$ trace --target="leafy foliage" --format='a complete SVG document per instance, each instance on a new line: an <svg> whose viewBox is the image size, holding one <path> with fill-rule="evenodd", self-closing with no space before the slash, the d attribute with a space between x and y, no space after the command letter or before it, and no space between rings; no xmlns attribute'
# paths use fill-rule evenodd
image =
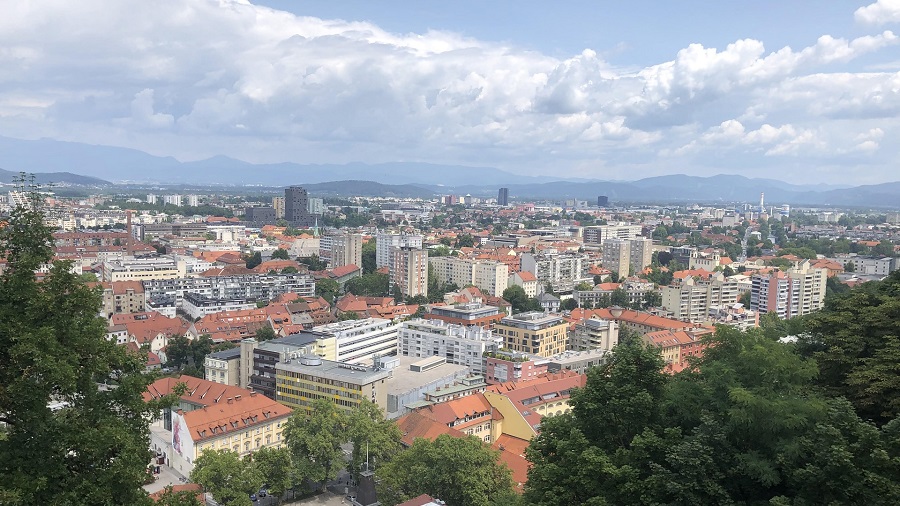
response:
<svg viewBox="0 0 900 506"><path fill-rule="evenodd" d="M435 440L417 439L412 446L395 457L393 461L376 470L378 494L379 499L383 504L394 505L424 493L437 497L454 506L478 506L491 504L494 500L508 496L512 491L512 481L509 468L497 462L498 454L476 437L455 438L447 435L440 435Z"/></svg>
<svg viewBox="0 0 900 506"><path fill-rule="evenodd" d="M274 259L289 260L290 258L288 251L282 248L278 248L272 253L271 258Z"/></svg>
<svg viewBox="0 0 900 506"><path fill-rule="evenodd" d="M191 480L201 485L219 503L232 505L237 504L251 504L249 500L249 494L256 493L266 480L250 459L242 459L236 452L225 449L218 450L212 449L206 449L195 461L195 467L191 474Z"/></svg>
<svg viewBox="0 0 900 506"><path fill-rule="evenodd" d="M148 423L160 407L172 398L146 404L141 396L153 378L143 373L145 357L130 353L105 338L106 323L96 317L101 307L100 293L85 286L83 280L70 272L70 262L55 262L40 283L33 271L52 261L52 231L44 225L41 199L34 193L30 205L14 209L0 232L0 254L8 263L0 278L0 419L7 424L4 437L0 438L0 503L13 505L52 504L81 505L101 504L116 505L146 504L149 500L142 488L150 456L147 446L149 435ZM98 389L98 384L114 380L119 384L116 389ZM50 403L62 403L60 409L50 409Z"/></svg>
<svg viewBox="0 0 900 506"><path fill-rule="evenodd" d="M349 414L347 420L347 432L353 445L353 449L347 469L354 475L364 468L368 454L369 469L375 469L390 461L401 449L400 441L402 436L397 425L391 421L385 419L380 408L376 404L364 399L360 404L359 408Z"/></svg>
<svg viewBox="0 0 900 506"><path fill-rule="evenodd" d="M287 422L284 431L285 440L298 469L302 475L314 481L322 483L323 489L327 480L334 479L343 462L343 453L340 445L346 441L347 420L345 415L330 400L318 399L312 406L311 414L307 416L302 410L295 412Z"/></svg>
<svg viewBox="0 0 900 506"><path fill-rule="evenodd" d="M817 364L756 330L746 334L729 327L720 327L697 365L670 378L659 371L660 357L638 347L618 345L609 366L589 372L587 386L573 395L571 414L545 419L527 454L534 464L526 488L526 501L537 505L588 504L897 504L900 488L893 478L900 470L899 422L895 420L881 429L859 419L845 399L824 397L815 386Z"/></svg>
<svg viewBox="0 0 900 506"><path fill-rule="evenodd" d="M505 289L502 295L502 298L511 304L514 313L518 313L528 311L539 311L542 309L539 302L534 298L529 298L522 287L518 285L513 285Z"/></svg>
<svg viewBox="0 0 900 506"><path fill-rule="evenodd" d="M389 291L389 282L388 275L376 272L365 274L359 277L353 278L345 283L345 291L358 296L385 296Z"/></svg>

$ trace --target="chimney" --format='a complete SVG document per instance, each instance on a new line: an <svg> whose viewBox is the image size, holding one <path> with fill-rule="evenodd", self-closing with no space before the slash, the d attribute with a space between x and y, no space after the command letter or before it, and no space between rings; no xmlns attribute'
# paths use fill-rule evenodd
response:
<svg viewBox="0 0 900 506"><path fill-rule="evenodd" d="M235 401L234 400L232 397L228 397L227 399L227 403L230 404L231 404Z"/></svg>

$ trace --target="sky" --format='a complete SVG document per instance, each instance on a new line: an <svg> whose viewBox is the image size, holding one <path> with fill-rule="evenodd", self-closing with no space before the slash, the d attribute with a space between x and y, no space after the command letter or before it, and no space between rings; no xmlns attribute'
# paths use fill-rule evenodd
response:
<svg viewBox="0 0 900 506"><path fill-rule="evenodd" d="M613 2L479 1L245 0L37 0L0 2L0 135L26 139L46 138L133 148L186 161L224 155L252 162L332 163L409 161L495 167L517 174L624 180L675 173L696 175L735 174L801 183L866 184L900 180L900 34L900 0L677 2L641 0Z"/></svg>

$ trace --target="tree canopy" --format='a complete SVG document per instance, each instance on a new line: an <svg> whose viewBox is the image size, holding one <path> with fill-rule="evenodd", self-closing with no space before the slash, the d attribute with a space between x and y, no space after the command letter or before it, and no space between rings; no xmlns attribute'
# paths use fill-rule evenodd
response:
<svg viewBox="0 0 900 506"><path fill-rule="evenodd" d="M455 506L482 506L512 494L512 484L511 473L505 465L498 463L498 452L485 445L480 439L473 436L455 438L448 435L440 435L434 441L422 438L416 439L411 447L397 455L394 460L376 470L378 497L381 504L394 505L422 494L428 494Z"/></svg>
<svg viewBox="0 0 900 506"><path fill-rule="evenodd" d="M6 426L0 441L0 504L22 505L45 504L87 505L98 504L116 505L149 504L149 498L142 488L150 459L148 422L170 398L146 404L141 396L153 378L143 373L145 356L131 353L106 338L106 322L97 316L101 309L100 293L87 287L80 277L70 272L71 262L55 262L39 283L34 271L52 262L52 233L44 223L41 198L35 191L28 205L15 207L0 230L0 255L7 260L0 281L0 419ZM100 388L103 383L115 383L117 388Z"/></svg>
<svg viewBox="0 0 900 506"><path fill-rule="evenodd" d="M743 333L730 327L720 327L696 365L671 377L661 372L659 354L635 344L618 345L608 365L588 371L587 386L572 395L570 414L546 418L526 454L533 464L526 487L526 502L539 505L588 504L896 504L900 498L900 487L894 478L900 473L900 422L894 420L881 429L859 418L846 399L824 395L815 384L817 363L796 353L792 347L769 338L760 330Z"/></svg>

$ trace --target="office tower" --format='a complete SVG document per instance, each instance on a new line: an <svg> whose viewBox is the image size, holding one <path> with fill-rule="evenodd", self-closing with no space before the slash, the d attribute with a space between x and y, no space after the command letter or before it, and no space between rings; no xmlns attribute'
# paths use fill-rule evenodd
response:
<svg viewBox="0 0 900 506"><path fill-rule="evenodd" d="M308 208L309 197L305 188L298 186L291 186L285 189L285 219L293 226L306 228L314 226L316 222L317 215L309 213Z"/></svg>
<svg viewBox="0 0 900 506"><path fill-rule="evenodd" d="M609 202L608 197L606 196L598 196L597 199L597 206L600 207L607 207Z"/></svg>
<svg viewBox="0 0 900 506"><path fill-rule="evenodd" d="M499 189L498 198L498 205L503 206L508 205L508 195L509 189L504 187Z"/></svg>

